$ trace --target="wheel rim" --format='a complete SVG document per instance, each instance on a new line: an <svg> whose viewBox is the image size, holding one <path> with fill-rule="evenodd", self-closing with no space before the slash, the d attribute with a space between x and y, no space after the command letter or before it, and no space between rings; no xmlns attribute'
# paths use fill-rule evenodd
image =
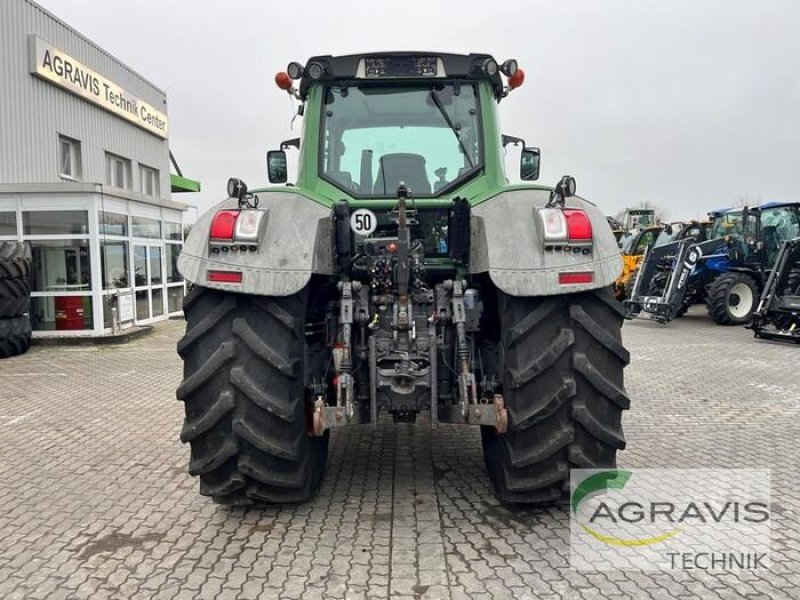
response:
<svg viewBox="0 0 800 600"><path fill-rule="evenodd" d="M754 296L752 289L746 284L741 282L735 284L730 291L728 298L728 306L730 314L737 319L741 319L747 317L752 311Z"/></svg>

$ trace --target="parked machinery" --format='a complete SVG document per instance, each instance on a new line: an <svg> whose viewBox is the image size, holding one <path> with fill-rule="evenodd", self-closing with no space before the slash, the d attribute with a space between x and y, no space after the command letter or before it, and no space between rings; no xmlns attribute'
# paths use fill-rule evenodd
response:
<svg viewBox="0 0 800 600"><path fill-rule="evenodd" d="M684 239L687 228L681 223L675 223L653 226L634 230L624 234L620 240L620 245L623 261L623 270L615 282L615 295L621 301L630 296L632 285L645 255L650 247L660 247L676 239Z"/></svg>
<svg viewBox="0 0 800 600"><path fill-rule="evenodd" d="M671 242L667 244L649 249L638 270L632 279L630 296L625 298L626 318L635 318L644 314L661 323L666 323L684 314L688 308L686 300L691 275L701 254L694 238L689 237Z"/></svg>
<svg viewBox="0 0 800 600"><path fill-rule="evenodd" d="M626 208L618 220L622 223L623 232L628 232L636 229L640 229L660 224L660 220L656 214L655 208Z"/></svg>
<svg viewBox="0 0 800 600"><path fill-rule="evenodd" d="M191 444L190 473L200 477L200 492L221 503L302 502L312 497L323 475L330 429L352 424L377 424L380 412L399 422L412 422L424 410L433 422L480 426L488 473L501 500L516 503L553 502L567 493L571 467L613 468L617 451L625 446L620 417L629 404L622 373L630 358L621 341L622 309L612 295L612 285L621 268L619 249L601 211L575 194L575 180L567 175L553 188L530 183L538 177L539 149L523 148L520 166L521 185L510 185L503 171L503 144L495 106L523 81L515 60L498 63L488 55L392 53L313 57L305 66L294 62L275 81L302 103L303 137L267 154L271 187L252 193L239 179L231 179L227 198L198 220L186 242L177 266L193 287L185 300L186 334L177 346L184 363L184 380L176 392L187 413L181 439ZM294 185L287 187L285 147L298 147L300 168Z"/></svg>
<svg viewBox="0 0 800 600"><path fill-rule="evenodd" d="M756 337L792 341L800 343L800 238L783 242L777 256L775 264L765 284L758 307L753 317L752 328Z"/></svg>
<svg viewBox="0 0 800 600"><path fill-rule="evenodd" d="M775 262L782 242L800 235L800 203L770 202L756 207L732 208L712 213L711 239L688 246L677 244L670 245L644 258L640 275L634 284L634 292L626 305L629 318L643 312L658 320L681 315L693 304L704 302L710 315L720 325L742 325L750 321L770 271ZM678 288L670 288L669 284L675 280L675 270L682 270L683 284ZM691 259L690 270L686 271L685 259Z"/></svg>

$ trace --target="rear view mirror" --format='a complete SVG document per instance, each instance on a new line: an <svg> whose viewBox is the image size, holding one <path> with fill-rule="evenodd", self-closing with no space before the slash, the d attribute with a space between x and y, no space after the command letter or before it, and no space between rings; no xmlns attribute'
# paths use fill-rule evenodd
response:
<svg viewBox="0 0 800 600"><path fill-rule="evenodd" d="M282 150L276 150L267 152L268 179L272 183L286 183L287 179L287 160L286 153Z"/></svg>
<svg viewBox="0 0 800 600"><path fill-rule="evenodd" d="M523 181L534 181L538 179L540 167L540 152L539 148L524 148L521 153L520 166L520 176Z"/></svg>

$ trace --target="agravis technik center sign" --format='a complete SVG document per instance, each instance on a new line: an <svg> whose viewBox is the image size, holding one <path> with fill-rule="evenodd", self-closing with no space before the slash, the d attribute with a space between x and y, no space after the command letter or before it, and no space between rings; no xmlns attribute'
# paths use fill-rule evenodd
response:
<svg viewBox="0 0 800 600"><path fill-rule="evenodd" d="M168 138L168 119L167 115L124 89L37 36L30 35L30 47L31 73L89 101L164 139Z"/></svg>

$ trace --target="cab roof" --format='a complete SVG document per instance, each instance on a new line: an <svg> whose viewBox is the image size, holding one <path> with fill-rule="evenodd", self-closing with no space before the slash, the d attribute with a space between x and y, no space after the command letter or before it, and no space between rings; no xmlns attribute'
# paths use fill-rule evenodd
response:
<svg viewBox="0 0 800 600"><path fill-rule="evenodd" d="M434 81L438 79L483 79L491 82L495 95L498 99L503 97L504 89L497 61L490 54L471 54L465 55L420 51L404 51L400 52L380 52L339 56L323 55L311 57L307 62L300 77L299 92L302 99L306 99L309 86L317 82L350 81ZM315 64L322 68L322 76L311 78L319 72L319 68L310 69ZM495 66L493 74L486 67L490 60Z"/></svg>
<svg viewBox="0 0 800 600"><path fill-rule="evenodd" d="M789 206L800 207L800 201L769 201L758 205L746 207L750 210L765 210L769 209ZM745 207L730 207L726 208L722 208L708 212L710 216L716 216L724 214L740 212L743 211Z"/></svg>

